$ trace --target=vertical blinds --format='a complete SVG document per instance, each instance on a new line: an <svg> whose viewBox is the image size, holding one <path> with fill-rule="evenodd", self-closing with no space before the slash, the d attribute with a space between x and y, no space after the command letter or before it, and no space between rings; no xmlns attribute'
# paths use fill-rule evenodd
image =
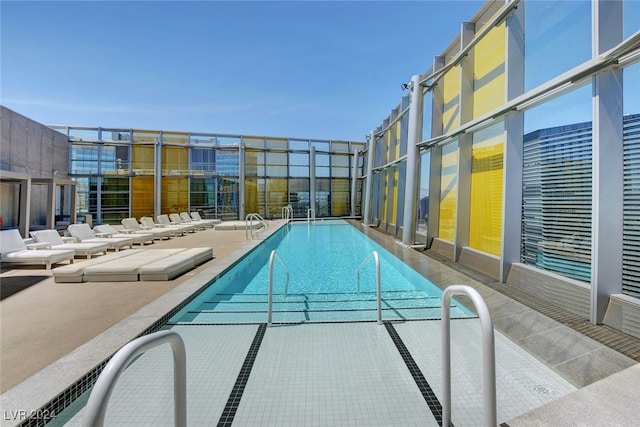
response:
<svg viewBox="0 0 640 427"><path fill-rule="evenodd" d="M590 282L591 272L592 173L592 132L590 122L537 130L524 136L523 187L523 228L521 261L572 278Z"/></svg>
<svg viewBox="0 0 640 427"><path fill-rule="evenodd" d="M623 293L640 299L640 113L624 117L623 125L624 157L624 191L623 214L623 281L622 285Z"/></svg>

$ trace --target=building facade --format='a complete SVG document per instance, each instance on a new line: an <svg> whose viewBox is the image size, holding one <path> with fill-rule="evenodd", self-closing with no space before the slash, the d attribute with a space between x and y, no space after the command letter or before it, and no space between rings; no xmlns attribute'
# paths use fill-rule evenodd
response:
<svg viewBox="0 0 640 427"><path fill-rule="evenodd" d="M367 143L181 132L52 126L68 145L67 175L76 186L77 212L91 215L96 223L116 223L124 217L197 210L221 219L240 219L252 212L268 218L280 217L284 206L292 205L295 217L306 217L311 210L319 217L362 215L364 221L398 237L405 245L424 244L434 252L559 305L599 324L603 323L640 337L640 96L640 2L632 0L552 1L488 0L470 20L461 23L459 34L438 56L424 60L429 67L402 84L406 92L387 118L369 134ZM3 216L8 204L17 213L25 208L5 200L10 179L26 179L31 173L10 161L2 164ZM5 135L3 110L3 160L17 140L13 133Z"/></svg>
<svg viewBox="0 0 640 427"><path fill-rule="evenodd" d="M594 323L604 323L640 337L640 297L638 211L639 166L636 160L640 121L640 3L632 1L487 1L469 21L462 23L460 33L424 73L416 74L404 85L408 92L383 123L369 134L363 214L366 223L377 225L401 238L405 244L425 243L429 250L548 300L590 319Z"/></svg>

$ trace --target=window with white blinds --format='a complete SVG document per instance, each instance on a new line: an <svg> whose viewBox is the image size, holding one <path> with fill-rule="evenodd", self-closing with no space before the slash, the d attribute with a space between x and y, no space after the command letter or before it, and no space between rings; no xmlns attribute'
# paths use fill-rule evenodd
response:
<svg viewBox="0 0 640 427"><path fill-rule="evenodd" d="M623 214L623 281L622 285L623 293L640 299L640 114L624 116L623 125L624 157L624 191Z"/></svg>
<svg viewBox="0 0 640 427"><path fill-rule="evenodd" d="M555 272L564 276L590 282L591 272L592 171L592 124L588 122L537 130L524 136L522 249L521 262Z"/></svg>

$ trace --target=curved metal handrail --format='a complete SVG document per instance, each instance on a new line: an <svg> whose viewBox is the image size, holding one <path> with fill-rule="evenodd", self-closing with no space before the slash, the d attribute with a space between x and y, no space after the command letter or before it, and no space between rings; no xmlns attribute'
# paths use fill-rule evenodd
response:
<svg viewBox="0 0 640 427"><path fill-rule="evenodd" d="M278 255L276 250L272 250L270 257L269 266L269 277L268 292L267 325L270 327L272 323L272 317L273 295L273 275L275 259L279 261L285 269L286 273L285 295L288 293L289 275L289 271L287 266L282 258Z"/></svg>
<svg viewBox="0 0 640 427"><path fill-rule="evenodd" d="M287 205L287 206L281 208L281 215L282 219L286 222L290 222L293 216L293 209L291 205Z"/></svg>
<svg viewBox="0 0 640 427"><path fill-rule="evenodd" d="M252 239L256 236L258 236L260 232L264 232L268 231L269 227L268 223L259 214L255 213L251 213L246 216L245 221L245 237L247 240ZM254 232L253 227L253 221L255 220L262 225L263 229L258 231Z"/></svg>
<svg viewBox="0 0 640 427"><path fill-rule="evenodd" d="M315 210L311 208L310 207L307 211L307 220L308 224L311 220L313 220L315 224L316 215Z"/></svg>
<svg viewBox="0 0 640 427"><path fill-rule="evenodd" d="M442 363L443 393L442 406L443 426L450 426L451 420L451 368L450 345L450 301L453 295L466 295L472 300L480 319L482 334L482 348L484 411L484 426L496 427L497 423L496 390L495 357L495 345L492 319L486 304L478 292L469 286L463 285L454 285L445 289L442 298Z"/></svg>
<svg viewBox="0 0 640 427"><path fill-rule="evenodd" d="M377 320L378 324L382 324L381 296L381 284L380 261L379 256L377 252L373 251L360 265L356 270L357 278L357 282L358 292L360 292L360 271L363 266L372 258L373 258L375 262L376 276L376 282L377 304Z"/></svg>
<svg viewBox="0 0 640 427"><path fill-rule="evenodd" d="M186 427L187 423L186 374L186 352L184 343L179 334L172 330L161 331L138 338L125 345L112 357L103 370L94 386L85 408L82 424L83 427L99 427L103 425L109 399L117 381L121 374L134 358L150 349L166 343L170 344L173 353L174 369L174 426Z"/></svg>

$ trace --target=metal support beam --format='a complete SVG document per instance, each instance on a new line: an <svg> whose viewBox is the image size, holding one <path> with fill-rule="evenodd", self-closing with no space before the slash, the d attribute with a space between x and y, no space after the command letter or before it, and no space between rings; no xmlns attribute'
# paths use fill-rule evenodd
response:
<svg viewBox="0 0 640 427"><path fill-rule="evenodd" d="M422 88L419 83L420 79L420 75L413 75L411 81L411 98L409 112L409 117L407 143L407 151L405 185L402 244L409 245L415 243L415 238L418 190L417 178L419 157L416 145L421 140L422 102Z"/></svg>

